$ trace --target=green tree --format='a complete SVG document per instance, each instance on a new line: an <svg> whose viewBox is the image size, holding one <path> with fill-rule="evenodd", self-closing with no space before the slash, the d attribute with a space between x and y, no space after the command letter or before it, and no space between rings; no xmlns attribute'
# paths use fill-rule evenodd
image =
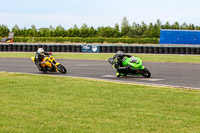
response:
<svg viewBox="0 0 200 133"><path fill-rule="evenodd" d="M129 33L130 29L130 26L128 21L126 17L124 17L122 21L121 28L121 35L125 37L127 37Z"/></svg>
<svg viewBox="0 0 200 133"><path fill-rule="evenodd" d="M119 24L117 22L115 25L113 36L114 37L116 38L121 36L120 29L119 28Z"/></svg>
<svg viewBox="0 0 200 133"><path fill-rule="evenodd" d="M16 25L12 28L12 32L14 32L14 35L17 36L21 36L21 32L20 28Z"/></svg>
<svg viewBox="0 0 200 133"><path fill-rule="evenodd" d="M89 35L89 30L88 26L84 23L81 28L80 31L80 37L88 37Z"/></svg>
<svg viewBox="0 0 200 133"><path fill-rule="evenodd" d="M167 20L166 24L161 26L163 30L164 29L171 29L171 26L169 22Z"/></svg>
<svg viewBox="0 0 200 133"><path fill-rule="evenodd" d="M64 27L63 28L60 24L59 26L57 26L54 32L56 34L53 34L57 37L65 37L66 35L66 33Z"/></svg>
<svg viewBox="0 0 200 133"><path fill-rule="evenodd" d="M179 23L177 21L172 25L172 29L180 29Z"/></svg>
<svg viewBox="0 0 200 133"><path fill-rule="evenodd" d="M2 24L1 26L0 24L0 36L5 37L7 37L10 31L7 26Z"/></svg>

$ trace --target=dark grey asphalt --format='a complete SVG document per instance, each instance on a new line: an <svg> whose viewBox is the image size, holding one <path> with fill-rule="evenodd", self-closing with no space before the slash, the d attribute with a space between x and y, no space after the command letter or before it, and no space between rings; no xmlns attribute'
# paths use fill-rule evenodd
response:
<svg viewBox="0 0 200 133"><path fill-rule="evenodd" d="M111 66L107 61L99 60L94 60L62 59L57 59L57 61L64 65L67 68L68 72L67 74L53 73L48 73L48 75L65 76L85 77L90 78L110 80L118 81L123 82L137 83L148 84L160 85L178 87L200 89L200 64L190 63L162 63L144 62L144 65L149 69L152 74L152 78L147 78L131 76L125 77L116 78L115 73L115 72ZM38 74L42 74L44 73L38 71L34 63L28 58L0 58L0 71L14 72L18 72Z"/></svg>

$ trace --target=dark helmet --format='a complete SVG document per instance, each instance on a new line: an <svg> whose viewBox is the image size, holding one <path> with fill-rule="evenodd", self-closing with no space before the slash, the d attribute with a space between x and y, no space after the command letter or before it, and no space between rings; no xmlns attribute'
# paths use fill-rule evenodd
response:
<svg viewBox="0 0 200 133"><path fill-rule="evenodd" d="M125 54L121 51L117 51L117 54L119 55L123 55Z"/></svg>
<svg viewBox="0 0 200 133"><path fill-rule="evenodd" d="M38 48L37 53L40 55L44 55L44 49L42 48Z"/></svg>

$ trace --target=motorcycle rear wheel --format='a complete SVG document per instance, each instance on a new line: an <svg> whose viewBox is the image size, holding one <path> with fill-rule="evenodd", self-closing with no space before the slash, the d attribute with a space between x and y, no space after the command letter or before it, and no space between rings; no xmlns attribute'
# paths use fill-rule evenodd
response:
<svg viewBox="0 0 200 133"><path fill-rule="evenodd" d="M152 77L151 76L151 75L150 71L146 68L144 68L141 73L143 77L148 78Z"/></svg>
<svg viewBox="0 0 200 133"><path fill-rule="evenodd" d="M64 74L68 72L67 71L65 67L62 65L60 64L56 67L58 67L58 70L59 72Z"/></svg>

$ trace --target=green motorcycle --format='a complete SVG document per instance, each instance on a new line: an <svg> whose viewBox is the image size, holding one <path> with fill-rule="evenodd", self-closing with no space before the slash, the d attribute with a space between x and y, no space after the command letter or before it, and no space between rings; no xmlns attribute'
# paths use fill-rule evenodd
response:
<svg viewBox="0 0 200 133"><path fill-rule="evenodd" d="M138 76L142 76L146 78L150 78L151 76L151 74L149 70L142 65L142 61L139 57L133 56L132 57L128 58L130 57L124 57L122 61L123 62L118 63L120 64L119 71L119 72L120 73L116 74L118 78L121 76L134 75ZM115 69L116 69L115 65L117 60L116 59L114 60L113 58L109 58L108 61L113 67Z"/></svg>

